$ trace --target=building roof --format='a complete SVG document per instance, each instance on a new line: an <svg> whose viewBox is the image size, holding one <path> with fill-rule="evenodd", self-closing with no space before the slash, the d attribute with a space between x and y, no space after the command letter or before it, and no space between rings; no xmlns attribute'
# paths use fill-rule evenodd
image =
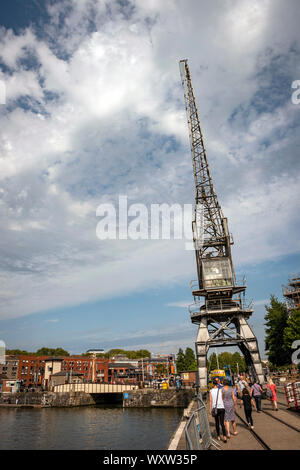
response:
<svg viewBox="0 0 300 470"><path fill-rule="evenodd" d="M52 374L52 377L58 376L62 376L71 375L70 372L66 371L62 371L58 372L54 374ZM72 371L72 376L80 376L85 374L76 371Z"/></svg>
<svg viewBox="0 0 300 470"><path fill-rule="evenodd" d="M165 363L169 362L168 359L168 357L161 357L157 358L147 358L139 359L139 362L150 363L154 363L152 364L159 363Z"/></svg>
<svg viewBox="0 0 300 470"><path fill-rule="evenodd" d="M135 368L132 364L124 362L120 362L122 363L109 363L109 368L123 368L135 370Z"/></svg>

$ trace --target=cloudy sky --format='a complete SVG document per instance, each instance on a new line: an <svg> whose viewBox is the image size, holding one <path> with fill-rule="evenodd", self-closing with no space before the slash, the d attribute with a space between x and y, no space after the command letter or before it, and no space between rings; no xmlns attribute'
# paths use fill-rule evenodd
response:
<svg viewBox="0 0 300 470"><path fill-rule="evenodd" d="M258 337L263 352L264 306L272 293L282 298L282 286L293 272L299 272L299 201L300 171L299 148L300 106L292 103L292 82L300 78L299 0L214 0L210 2L199 0L59 0L9 0L1 2L0 51L0 83L5 84L6 103L0 105L0 215L1 219L0 256L0 335L9 348L63 347L76 354L92 347L148 348L152 352L177 352L179 347L193 346L197 329L190 321L186 305L193 302L188 282L196 276L194 254L179 240L99 240L96 235L98 205L105 203L117 205L119 195L127 195L129 204L193 204L194 186L184 103L178 65L179 59L188 58L214 184L235 241L233 254L237 275L247 276L247 298L255 300L255 312L250 320Z"/></svg>

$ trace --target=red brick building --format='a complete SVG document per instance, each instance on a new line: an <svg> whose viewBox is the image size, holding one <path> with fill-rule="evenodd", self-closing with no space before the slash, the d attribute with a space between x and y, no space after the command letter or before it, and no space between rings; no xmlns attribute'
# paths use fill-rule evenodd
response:
<svg viewBox="0 0 300 470"><path fill-rule="evenodd" d="M108 382L108 359L104 358L96 358L94 359L90 357L80 356L69 356L63 358L61 369L63 371L74 371L83 374L83 382ZM37 356L22 355L17 356L18 364L18 369L16 379L21 380L26 387L33 385L39 386L42 385L45 371L45 360L50 358L52 356Z"/></svg>
<svg viewBox="0 0 300 470"><path fill-rule="evenodd" d="M109 363L108 378L108 382L114 384L136 384L138 380L138 373L136 367L129 363L123 362L114 362L113 363L111 359Z"/></svg>
<svg viewBox="0 0 300 470"><path fill-rule="evenodd" d="M164 377L169 374L171 375L176 373L175 359L175 355L159 355L149 358L140 359L138 363L140 373L143 371L144 376L148 378L155 378Z"/></svg>
<svg viewBox="0 0 300 470"><path fill-rule="evenodd" d="M100 358L94 358L74 355L74 356L63 357L62 367L62 371L75 371L83 374L83 382L89 382L108 383L108 359L102 357Z"/></svg>
<svg viewBox="0 0 300 470"><path fill-rule="evenodd" d="M34 385L41 385L44 376L45 366L45 360L50 356L38 356L22 355L18 355L18 368L17 379L22 380L25 386Z"/></svg>

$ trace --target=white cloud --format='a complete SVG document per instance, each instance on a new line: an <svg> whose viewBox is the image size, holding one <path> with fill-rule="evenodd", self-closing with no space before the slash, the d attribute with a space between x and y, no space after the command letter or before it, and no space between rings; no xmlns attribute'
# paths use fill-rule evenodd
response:
<svg viewBox="0 0 300 470"><path fill-rule="evenodd" d="M45 38L38 38L31 27L17 35L1 29L1 59L13 72L0 74L7 82L8 107L0 116L0 214L3 233L1 240L2 265L0 295L2 318L15 317L43 310L132 292L159 285L182 282L195 277L194 255L184 250L182 242L100 242L96 237L96 208L102 202L114 202L119 194L127 194L132 202L155 203L167 202L192 203L194 196L193 179L183 98L177 61L188 56L215 187L236 242L234 253L236 264L256 263L299 251L298 231L299 163L297 159L297 109L286 100L270 109L272 81L261 99L267 108L261 113L254 99L262 86L258 72L270 65L274 56L286 57L291 46L299 50L298 27L292 11L296 3L289 9L279 2L218 2L210 6L205 2L191 1L188 9L183 1L132 2L134 9L110 1L111 13L107 15L105 2L73 2L62 26L58 26L60 14L69 8L70 2L66 1L48 6L52 22L45 26ZM39 60L39 66L29 71L20 60L29 54ZM15 107L17 98L26 97L27 108ZM282 18L292 26L283 33L280 24Z"/></svg>
<svg viewBox="0 0 300 470"><path fill-rule="evenodd" d="M190 298L190 300L184 301L180 301L167 303L167 306L170 307L189 308L187 307L192 303Z"/></svg>

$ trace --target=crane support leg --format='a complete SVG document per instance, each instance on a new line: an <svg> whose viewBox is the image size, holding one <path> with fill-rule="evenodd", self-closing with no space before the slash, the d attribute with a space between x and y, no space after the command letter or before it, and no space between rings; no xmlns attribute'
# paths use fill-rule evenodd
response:
<svg viewBox="0 0 300 470"><path fill-rule="evenodd" d="M195 345L196 347L197 365L198 369L199 385L201 390L205 390L207 386L207 356L209 340L210 336L209 335L207 324L207 319L203 318L199 325L197 337Z"/></svg>
<svg viewBox="0 0 300 470"><path fill-rule="evenodd" d="M236 325L237 331L244 341L239 344L240 349L243 354L245 358L248 369L252 379L257 380L262 384L264 383L264 376L256 337L254 334L252 329L247 322L244 316L240 315L236 320Z"/></svg>

